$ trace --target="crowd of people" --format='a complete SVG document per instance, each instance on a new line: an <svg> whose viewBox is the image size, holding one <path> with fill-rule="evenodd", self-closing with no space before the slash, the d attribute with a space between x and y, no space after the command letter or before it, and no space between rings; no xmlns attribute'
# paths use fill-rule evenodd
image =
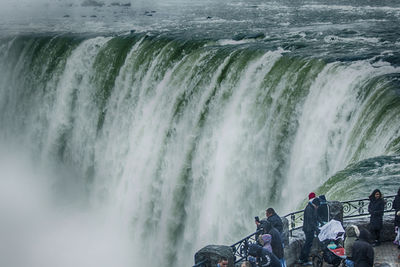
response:
<svg viewBox="0 0 400 267"><path fill-rule="evenodd" d="M352 225L348 226L345 230L344 236L345 236L343 247L346 254L345 265L349 267L372 267L374 263L374 251L373 247L381 245L381 233L383 226L383 217L385 206L385 201L381 192L379 189L375 189L369 197L368 211L370 215L369 229ZM266 218L260 220L255 216L255 222L258 230L256 236L257 243L250 245L248 251L248 260L241 263L241 267L254 267L258 266L269 267L286 267L284 252L285 241L283 233L283 222L273 208L266 209ZM301 265L313 265L309 258L314 238L320 233L320 227L329 221L329 215L327 201L324 195L317 197L313 192L308 195L309 200L304 210L302 231L303 230L305 236L305 240L297 263ZM396 238L394 242L400 250L400 187L393 203L393 209L395 210L394 227L396 234Z"/></svg>
<svg viewBox="0 0 400 267"><path fill-rule="evenodd" d="M375 189L369 197L368 211L370 215L369 229L364 228L356 225L349 225L345 230L345 237L343 246L345 253L345 265L348 267L372 267L374 263L374 251L373 247L381 245L381 233L383 226L383 217L385 206L385 201L381 192L379 189ZM281 218L272 207L266 210L266 218L260 220L255 216L255 223L257 228L256 243L250 245L248 249L248 260L242 262L240 267L286 267L286 263L284 255L285 237L283 233L283 223ZM309 200L304 210L302 231L303 230L305 236L305 240L297 263L303 265L313 265L309 259L310 253L314 238L318 236L320 232L320 226L326 224L330 221L327 201L324 195L318 197L312 192L308 195ZM396 236L394 242L400 250L400 187L391 207L395 210L394 225L394 229ZM228 259L224 257L220 257L216 267L228 267Z"/></svg>

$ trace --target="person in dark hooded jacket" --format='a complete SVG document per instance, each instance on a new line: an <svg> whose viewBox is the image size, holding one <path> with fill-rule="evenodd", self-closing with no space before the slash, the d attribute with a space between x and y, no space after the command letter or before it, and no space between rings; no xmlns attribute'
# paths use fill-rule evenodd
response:
<svg viewBox="0 0 400 267"><path fill-rule="evenodd" d="M372 233L375 241L374 240L374 245L378 246L379 244L380 246L380 233L383 226L383 219L384 209L385 203L380 190L379 189L375 189L369 197L370 202L368 206L368 210L371 215L370 220L370 225L369 225L371 233Z"/></svg>
<svg viewBox="0 0 400 267"><path fill-rule="evenodd" d="M329 222L329 208L328 203L326 199L325 195L321 195L318 197L320 200L320 205L317 210L318 220L321 225L323 225Z"/></svg>
<svg viewBox="0 0 400 267"><path fill-rule="evenodd" d="M272 226L272 224L268 221L266 221L264 225L264 229L266 233L271 235L271 245L273 254L280 260L283 260L284 258L284 250L282 242L281 236L278 230Z"/></svg>
<svg viewBox="0 0 400 267"><path fill-rule="evenodd" d="M252 266L267 267L280 267L281 265L280 261L279 260L274 254L263 248L260 245L256 244L251 244L249 247L248 254L251 256L256 258L256 266L254 262L253 262Z"/></svg>
<svg viewBox="0 0 400 267"><path fill-rule="evenodd" d="M279 216L275 211L273 208L268 208L266 211L266 215L267 219L272 225L275 228L282 234L283 230L283 224L282 220Z"/></svg>
<svg viewBox="0 0 400 267"><path fill-rule="evenodd" d="M395 211L395 226L399 227L400 229L400 215L397 215L397 214L400 210L400 188L399 188L396 196L395 197L393 204L393 208Z"/></svg>
<svg viewBox="0 0 400 267"><path fill-rule="evenodd" d="M393 208L395 211L395 215L394 222L395 230L397 230L397 233L396 238L394 243L397 244L399 249L400 249L400 188L399 188L396 196L393 202Z"/></svg>
<svg viewBox="0 0 400 267"><path fill-rule="evenodd" d="M319 231L318 224L317 209L320 204L320 200L318 198L314 198L311 203L309 201L304 211L303 229L305 236L305 241L301 251L299 262L304 265L313 264L309 260L309 256L313 241L315 235L318 235Z"/></svg>
<svg viewBox="0 0 400 267"><path fill-rule="evenodd" d="M374 263L374 252L373 248L369 242L370 238L369 239L370 236L369 231L364 228L359 228L360 233L358 239L354 242L352 250L352 258L354 263L354 267L372 267Z"/></svg>

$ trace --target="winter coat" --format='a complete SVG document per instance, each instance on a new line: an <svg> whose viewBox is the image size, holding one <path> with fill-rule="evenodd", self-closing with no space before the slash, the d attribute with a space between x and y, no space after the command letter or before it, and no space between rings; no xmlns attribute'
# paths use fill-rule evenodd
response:
<svg viewBox="0 0 400 267"><path fill-rule="evenodd" d="M280 259L284 259L284 252L281 235L277 229L273 227L271 223L267 220L263 221L263 219L260 223L260 224L263 230L263 234L270 234L272 238L271 245L273 253ZM260 237L256 236L257 240Z"/></svg>
<svg viewBox="0 0 400 267"><path fill-rule="evenodd" d="M329 220L329 212L328 203L325 196L324 195L320 195L322 196L319 196L320 201L320 205L317 210L318 221L322 224L324 224L328 222Z"/></svg>
<svg viewBox="0 0 400 267"><path fill-rule="evenodd" d="M276 214L271 215L267 220L271 223L272 227L276 228L281 234L283 231L283 223L280 217L275 213Z"/></svg>
<svg viewBox="0 0 400 267"><path fill-rule="evenodd" d="M358 239L359 233L358 227L354 225L351 225L347 227L345 231L346 237L344 243L344 247L346 254L347 258L351 260L352 258L352 256L353 246L356 240Z"/></svg>
<svg viewBox="0 0 400 267"><path fill-rule="evenodd" d="M271 252L272 252L271 242L272 240L272 236L269 234L265 234L261 236L260 235L260 240L259 242L263 247L264 248Z"/></svg>
<svg viewBox="0 0 400 267"><path fill-rule="evenodd" d="M318 219L316 210L313 205L309 202L304 211L303 230L305 232L312 232L319 231L318 228Z"/></svg>
<svg viewBox="0 0 400 267"><path fill-rule="evenodd" d="M273 227L268 232L271 236L272 237L271 244L273 254L279 259L283 259L284 257L284 250L282 242L281 235L277 229Z"/></svg>
<svg viewBox="0 0 400 267"><path fill-rule="evenodd" d="M267 250L256 244L250 244L248 254L251 256L256 257L257 259L258 266L267 267L281 267L281 264L278 258L272 253Z"/></svg>
<svg viewBox="0 0 400 267"><path fill-rule="evenodd" d="M400 227L400 216L397 215L397 212L400 211L400 191L395 197L393 204L393 208L395 211L395 226L396 226Z"/></svg>
<svg viewBox="0 0 400 267"><path fill-rule="evenodd" d="M370 198L370 202L368 206L368 210L371 215L370 220L370 229L373 230L381 230L383 225L383 219L384 209L385 203L383 198L375 199L372 195Z"/></svg>
<svg viewBox="0 0 400 267"><path fill-rule="evenodd" d="M354 243L352 253L352 258L354 262L354 266L357 267L372 267L374 262L374 251L372 245L367 242L361 239L354 241Z"/></svg>

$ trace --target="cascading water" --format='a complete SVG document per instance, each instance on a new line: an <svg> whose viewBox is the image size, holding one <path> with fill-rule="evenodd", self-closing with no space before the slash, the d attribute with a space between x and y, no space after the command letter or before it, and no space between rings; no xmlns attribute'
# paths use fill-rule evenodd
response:
<svg viewBox="0 0 400 267"><path fill-rule="evenodd" d="M262 214L266 206L274 206L280 215L297 208L309 191L318 189L332 198L348 198L349 191L360 196L376 186L370 180L379 179L379 186L386 189L398 185L398 155L400 151L400 98L399 89L400 69L395 54L382 49L375 53L374 40L371 36L349 39L350 31L337 33L346 37L334 38L333 32L289 32L278 40L273 31L261 41L257 36L236 34L235 40L213 37L222 32L205 25L200 35L197 26L208 22L199 20L193 24L187 24L184 16L182 24L193 30L192 35L176 30L171 20L165 31L151 32L145 30L129 34L50 33L8 33L0 38L0 166L11 170L3 173L2 189L6 192L17 192L19 187L28 188L21 197L14 193L4 194L4 202L24 199L36 208L32 209L24 203L11 209L5 205L0 206L9 219L0 221L0 231L21 234L3 262L9 266L121 266L138 265L161 266L190 266L195 251L210 243L231 244L254 230L253 217ZM359 42L367 57L357 50L353 58L337 51L346 48L350 41ZM259 3L257 7L244 6L251 12L278 10L274 5L268 8ZM10 229L11 222L21 222L21 214L34 209L22 219L29 222ZM241 10L245 4L232 1L226 9ZM358 7L351 12L366 12L364 8ZM314 56L311 51L321 51L321 56ZM13 153L29 158L23 161ZM224 21L216 20L224 30ZM24 242L24 251L16 249ZM326 6L312 6L319 11ZM280 6L289 12L291 7Z"/></svg>

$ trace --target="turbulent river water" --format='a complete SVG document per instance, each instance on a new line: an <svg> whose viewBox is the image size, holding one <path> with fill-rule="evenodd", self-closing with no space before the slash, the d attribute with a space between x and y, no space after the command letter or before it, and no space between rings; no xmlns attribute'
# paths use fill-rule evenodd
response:
<svg viewBox="0 0 400 267"><path fill-rule="evenodd" d="M1 175L0 234L0 266L31 266L191 266L195 251L208 244L231 244L254 230L253 218L271 205L282 215L298 207L310 191L315 190L337 200L364 197L377 186L386 194L394 194L400 184L400 5L397 1L247 1L231 0L209 1L54 1L4 1L0 2L0 160Z"/></svg>

